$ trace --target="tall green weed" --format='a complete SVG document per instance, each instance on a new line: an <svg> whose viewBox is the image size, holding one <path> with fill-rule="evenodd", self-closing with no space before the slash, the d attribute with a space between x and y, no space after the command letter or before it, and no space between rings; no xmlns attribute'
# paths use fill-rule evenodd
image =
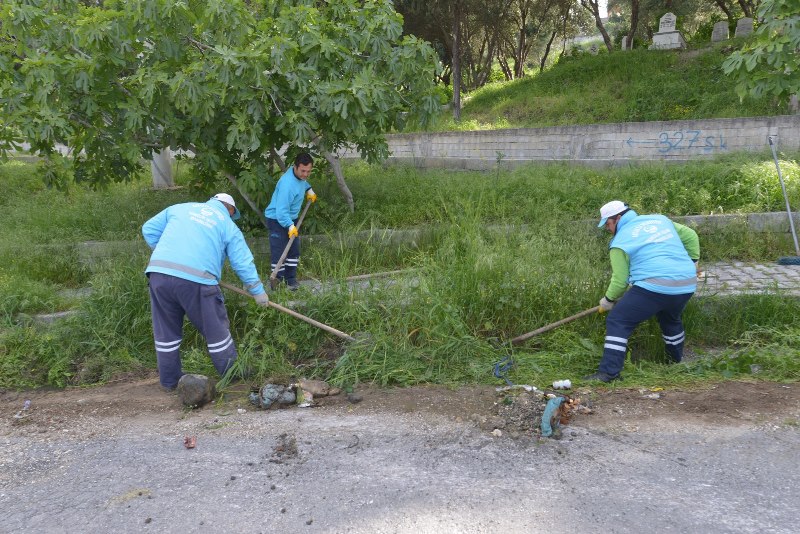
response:
<svg viewBox="0 0 800 534"><path fill-rule="evenodd" d="M511 380L540 384L594 370L602 351L603 317L593 315L512 349L506 340L595 305L608 280L607 234L595 227L600 204L621 197L641 212L661 212L672 215L782 210L782 197L770 154L732 156L680 166L655 165L602 170L554 164L487 173L433 171L354 164L345 168L357 205L356 213L337 212L333 199L326 208L337 215L325 224L325 240L304 244L300 275L314 277L329 286L328 292L273 293L276 302L297 301L298 311L363 340L346 345L318 329L276 311L259 309L249 298L226 294L231 326L241 357L235 373L253 373L257 379L288 380L303 376L329 379L342 386L366 381L387 384L497 382L492 366L508 355L516 363L509 373ZM66 194L40 187L23 164L0 165L0 188L8 194L0 222L12 230L0 238L0 249L7 260L0 268L0 387L99 383L121 374L152 372L155 364L146 280L142 272L148 256L139 236L140 224L168 204L207 197L190 189L153 192L141 181L98 192L77 188ZM635 383L676 382L743 376L793 377L800 365L789 346L783 368L767 358L767 347L779 347L797 333L798 301L778 295L692 300L685 315L690 346L714 348L736 343L736 350L755 350L736 362L720 360L711 367L665 366L660 333L653 322L639 328L630 343L632 360L625 372ZM786 236L758 235L735 225L729 231L702 234L703 259L773 259L780 246L789 251ZM183 347L185 371L214 374L201 336L187 323ZM76 315L50 326L36 324L25 316L42 311L60 311L73 302L62 289L88 285L92 291L76 308ZM93 240L129 240L139 245L123 248L103 261L87 266L81 254L82 243ZM342 281L346 276L399 268L412 270L397 279L364 281L365 289L351 289ZM791 199L800 195L800 173L795 159L783 155L782 166ZM337 193L333 181L319 175L315 187L323 204ZM383 228L407 230L415 239L397 239ZM754 376L746 358L770 372ZM265 236L259 227L245 228L250 238ZM784 329L765 343L767 328ZM266 258L259 258L260 273L267 278ZM227 269L224 277L233 283L236 277Z"/></svg>

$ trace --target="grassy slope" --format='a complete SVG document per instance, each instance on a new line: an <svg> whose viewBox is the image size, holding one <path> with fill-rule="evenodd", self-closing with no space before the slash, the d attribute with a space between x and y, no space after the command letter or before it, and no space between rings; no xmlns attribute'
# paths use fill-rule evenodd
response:
<svg viewBox="0 0 800 534"><path fill-rule="evenodd" d="M748 99L743 102L735 95L732 82L722 73L721 65L726 55L718 48L683 52L638 50L593 56L587 54L563 60L544 73L505 83L492 84L469 95L463 108L461 125L455 123L444 113L435 130L534 127L561 125L775 115L786 112L769 101Z"/></svg>

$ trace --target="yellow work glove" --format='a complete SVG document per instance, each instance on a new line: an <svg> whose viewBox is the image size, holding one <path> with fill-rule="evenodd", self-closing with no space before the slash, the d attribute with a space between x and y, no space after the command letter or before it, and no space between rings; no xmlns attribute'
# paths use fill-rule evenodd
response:
<svg viewBox="0 0 800 534"><path fill-rule="evenodd" d="M599 303L599 307L598 312L602 314L611 310L615 306L615 301L610 300L605 296L603 296Z"/></svg>
<svg viewBox="0 0 800 534"><path fill-rule="evenodd" d="M306 192L306 199L313 203L317 201L317 196L313 189L309 188Z"/></svg>
<svg viewBox="0 0 800 534"><path fill-rule="evenodd" d="M288 237L291 238L295 238L299 236L298 231L295 225L291 225L291 226L288 231Z"/></svg>

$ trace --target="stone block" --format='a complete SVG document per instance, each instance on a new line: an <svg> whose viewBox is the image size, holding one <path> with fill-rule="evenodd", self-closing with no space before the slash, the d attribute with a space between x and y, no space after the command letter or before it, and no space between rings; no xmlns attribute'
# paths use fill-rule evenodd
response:
<svg viewBox="0 0 800 534"><path fill-rule="evenodd" d="M658 33L653 36L653 42L649 49L685 49L687 46L685 40L680 32L676 31L660 33Z"/></svg>

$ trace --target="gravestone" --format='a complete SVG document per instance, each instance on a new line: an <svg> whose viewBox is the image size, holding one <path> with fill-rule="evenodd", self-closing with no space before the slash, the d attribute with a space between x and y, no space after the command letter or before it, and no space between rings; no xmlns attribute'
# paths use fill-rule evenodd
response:
<svg viewBox="0 0 800 534"><path fill-rule="evenodd" d="M154 189L167 188L175 186L172 170L172 157L170 149L168 147L160 151L152 153L153 158L151 162L151 171Z"/></svg>
<svg viewBox="0 0 800 534"><path fill-rule="evenodd" d="M659 23L659 29L658 33L665 33L676 30L676 16L672 13L667 12L660 20Z"/></svg>
<svg viewBox="0 0 800 534"><path fill-rule="evenodd" d="M729 39L729 32L728 21L727 20L723 21L720 21L714 24L711 39L711 43L723 41Z"/></svg>
<svg viewBox="0 0 800 534"><path fill-rule="evenodd" d="M599 51L599 48L597 44L593 44L589 49L589 52L593 55L597 55Z"/></svg>
<svg viewBox="0 0 800 534"><path fill-rule="evenodd" d="M627 36L623 36L621 40L621 50L628 50L628 38Z"/></svg>
<svg viewBox="0 0 800 534"><path fill-rule="evenodd" d="M653 37L653 42L649 49L682 49L686 48L686 42L680 32L676 30L676 16L672 13L667 13L659 20L659 31Z"/></svg>
<svg viewBox="0 0 800 534"><path fill-rule="evenodd" d="M744 37L753 33L753 18L746 17L738 20L737 25L735 31L735 37Z"/></svg>

